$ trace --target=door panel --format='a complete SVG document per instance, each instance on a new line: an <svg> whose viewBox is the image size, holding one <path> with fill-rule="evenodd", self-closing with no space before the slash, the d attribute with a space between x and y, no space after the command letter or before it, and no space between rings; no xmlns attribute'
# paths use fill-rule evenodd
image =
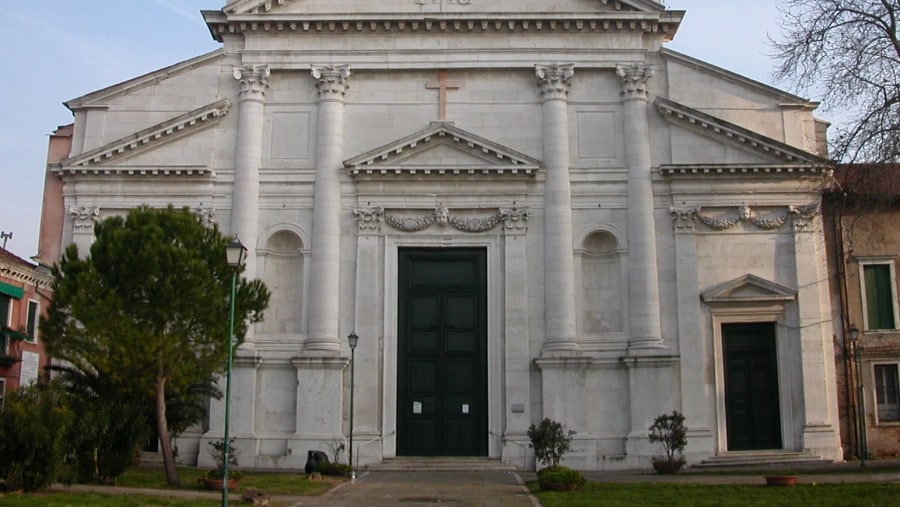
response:
<svg viewBox="0 0 900 507"><path fill-rule="evenodd" d="M487 454L486 317L486 257L484 250L431 249L414 250L400 250L398 328L398 455L457 455L478 456Z"/></svg>
<svg viewBox="0 0 900 507"><path fill-rule="evenodd" d="M726 426L728 447L729 451L776 449L782 449L781 424L774 323L722 324L725 377Z"/></svg>

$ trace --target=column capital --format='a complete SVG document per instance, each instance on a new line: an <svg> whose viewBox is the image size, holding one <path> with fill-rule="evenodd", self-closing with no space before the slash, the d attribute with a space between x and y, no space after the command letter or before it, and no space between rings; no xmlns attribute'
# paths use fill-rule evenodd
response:
<svg viewBox="0 0 900 507"><path fill-rule="evenodd" d="M351 74L349 65L344 64L342 65L311 65L311 74L313 78L317 80L317 86L320 99L334 99L342 101L348 87L348 81Z"/></svg>
<svg viewBox="0 0 900 507"><path fill-rule="evenodd" d="M574 75L574 64L535 64L535 74L538 80L537 86L541 89L541 97L545 100L559 99L566 100L570 85L569 81Z"/></svg>
<svg viewBox="0 0 900 507"><path fill-rule="evenodd" d="M242 66L233 66L233 75L235 79L240 81L240 100L246 100L253 99L263 101L266 90L269 86L269 82L270 70L268 65L246 65Z"/></svg>
<svg viewBox="0 0 900 507"><path fill-rule="evenodd" d="M654 66L637 64L623 65L617 65L616 72L622 82L623 89L622 93L626 100L631 99L647 99L647 84L650 78L655 74Z"/></svg>

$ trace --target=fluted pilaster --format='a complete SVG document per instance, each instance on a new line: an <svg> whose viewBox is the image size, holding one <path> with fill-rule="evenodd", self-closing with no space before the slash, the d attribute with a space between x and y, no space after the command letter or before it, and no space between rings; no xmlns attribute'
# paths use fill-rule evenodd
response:
<svg viewBox="0 0 900 507"><path fill-rule="evenodd" d="M256 252L258 233L259 201L259 176L258 171L261 159L264 119L264 102L269 83L270 70L268 66L258 65L247 65L242 67L233 67L233 77L240 82L237 137L235 148L235 170L232 206L231 229L232 234L238 237L248 249L246 275L251 278L256 278Z"/></svg>
<svg viewBox="0 0 900 507"><path fill-rule="evenodd" d="M575 286L571 194L569 170L569 143L567 98L571 79L574 75L574 66L570 64L558 65L535 65L535 72L542 100L543 158L546 173L544 197L545 205L544 244L546 333L543 348L544 353L577 351L579 347L576 336Z"/></svg>
<svg viewBox="0 0 900 507"><path fill-rule="evenodd" d="M624 112L625 162L628 170L627 185L627 224L629 243L629 305L630 327L629 350L662 348L656 237L654 215L654 197L652 185L651 160L648 115L648 82L654 73L652 66L633 64L617 66L617 73L623 85Z"/></svg>
<svg viewBox="0 0 900 507"><path fill-rule="evenodd" d="M340 172L342 165L343 127L343 107L350 71L347 65L313 66L311 72L319 92L319 104L316 149L316 174L314 192L312 246L309 292L310 296L308 337L304 349L308 351L317 351L336 355L341 353L342 349L339 335L340 232L341 187Z"/></svg>

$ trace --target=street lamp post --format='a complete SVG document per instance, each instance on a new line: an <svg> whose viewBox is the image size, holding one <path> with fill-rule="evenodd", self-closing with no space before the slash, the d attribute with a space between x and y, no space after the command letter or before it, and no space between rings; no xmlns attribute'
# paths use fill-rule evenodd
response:
<svg viewBox="0 0 900 507"><path fill-rule="evenodd" d="M859 330L854 326L849 329L849 337L854 360L855 368L854 383L856 388L857 404L858 449L858 452L862 467L866 467L867 447L867 440L865 414L864 391L861 375L862 375L861 354L859 343Z"/></svg>
<svg viewBox="0 0 900 507"><path fill-rule="evenodd" d="M229 431L231 380L233 356L236 285L238 270L246 257L247 249L236 237L225 246L226 262L232 269L230 300L229 332L227 344L226 388L225 399L225 411L223 449L223 480L221 506L226 507L228 504L228 486L230 453L231 449Z"/></svg>
<svg viewBox="0 0 900 507"><path fill-rule="evenodd" d="M349 462L351 478L355 478L355 471L353 467L353 438L354 416L354 399L355 377L355 349L358 343L359 338L353 330L348 337L349 345L351 349L351 376L350 385L351 389L350 396L349 446Z"/></svg>

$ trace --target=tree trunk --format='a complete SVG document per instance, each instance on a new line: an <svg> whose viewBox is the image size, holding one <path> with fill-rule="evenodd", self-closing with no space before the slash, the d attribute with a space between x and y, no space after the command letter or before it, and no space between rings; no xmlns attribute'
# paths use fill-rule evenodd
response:
<svg viewBox="0 0 900 507"><path fill-rule="evenodd" d="M160 448L162 453L167 483L170 486L180 486L180 480L177 474L175 460L170 437L167 425L165 391L166 378L157 378L155 397L156 405L155 409L156 415L157 432L160 443Z"/></svg>

